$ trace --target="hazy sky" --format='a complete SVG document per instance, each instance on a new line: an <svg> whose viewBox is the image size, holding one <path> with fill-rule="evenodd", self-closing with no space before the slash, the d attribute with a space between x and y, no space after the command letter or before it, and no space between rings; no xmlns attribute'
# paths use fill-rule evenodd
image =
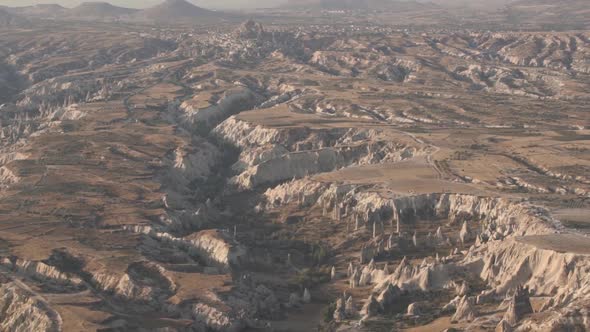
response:
<svg viewBox="0 0 590 332"><path fill-rule="evenodd" d="M94 1L109 2L114 5L127 7L142 8L149 7L164 1L162 0L0 0L0 5L17 7L15 6L24 6L33 4L48 3L58 3L67 7L73 7L83 2ZM268 7L279 4L286 0L188 0L196 5L208 8L253 8Z"/></svg>
<svg viewBox="0 0 590 332"><path fill-rule="evenodd" d="M67 7L73 7L83 2L94 1L98 1L109 2L115 5L126 7L141 8L150 7L165 0L0 0L0 5L11 6L21 6L44 3L58 3ZM285 2L288 0L188 0L196 5L207 8L218 9L225 9L229 8L234 9L263 8L276 6ZM470 6L500 7L515 0L415 0L421 2L432 2L437 4L459 6L457 7Z"/></svg>

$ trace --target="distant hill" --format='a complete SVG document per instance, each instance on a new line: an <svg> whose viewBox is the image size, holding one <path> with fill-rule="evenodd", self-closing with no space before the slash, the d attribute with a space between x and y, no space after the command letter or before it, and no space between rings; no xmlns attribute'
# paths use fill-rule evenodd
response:
<svg viewBox="0 0 590 332"><path fill-rule="evenodd" d="M201 23L204 21L209 21L213 22L222 18L234 18L238 15L231 15L220 12L209 10L199 7L185 0L165 0L156 6L142 10L115 6L107 2L85 2L76 7L69 9L56 4L41 5L18 7L10 7L0 6L0 10L4 11L4 21L14 20L6 15L10 14L28 18L46 18L60 20L68 20L109 21L113 20L122 21L170 23Z"/></svg>
<svg viewBox="0 0 590 332"><path fill-rule="evenodd" d="M418 10L416 9L432 8L434 5L430 3L422 3L410 0L406 1L388 0L289 0L284 7L298 9L305 9L310 8L314 9L335 10L378 10L399 11Z"/></svg>
<svg viewBox="0 0 590 332"><path fill-rule="evenodd" d="M570 5L575 4L586 4L586 6L590 5L589 1L583 0L516 0L511 3L510 7L511 6L515 7L522 6L557 6L566 4Z"/></svg>
<svg viewBox="0 0 590 332"><path fill-rule="evenodd" d="M24 18L9 12L5 9L4 8L0 8L0 27L4 27L17 26L28 23L28 22L29 21Z"/></svg>
<svg viewBox="0 0 590 332"><path fill-rule="evenodd" d="M20 7L10 8L10 12L20 15L28 17L43 18L53 18L62 17L67 13L68 9L57 4L39 4L37 5Z"/></svg>
<svg viewBox="0 0 590 332"><path fill-rule="evenodd" d="M140 10L134 9L115 6L109 3L105 2L85 2L76 7L66 11L68 12L66 14L69 18L92 19L98 19L119 18L128 16L134 14Z"/></svg>
<svg viewBox="0 0 590 332"><path fill-rule="evenodd" d="M447 8L464 9L482 9L495 10L504 8L508 4L513 2L516 0L417 0L420 2L430 2L439 6Z"/></svg>
<svg viewBox="0 0 590 332"><path fill-rule="evenodd" d="M137 19L158 22L185 22L197 19L206 19L219 17L223 15L222 13L209 10L196 6L184 0L165 0L162 4L140 11L133 17Z"/></svg>
<svg viewBox="0 0 590 332"><path fill-rule="evenodd" d="M521 0L512 3L507 6L505 12L509 21L515 23L550 24L556 27L562 26L565 28L581 28L590 26L590 0Z"/></svg>
<svg viewBox="0 0 590 332"><path fill-rule="evenodd" d="M587 0L518 0L510 3L507 7L518 9L526 9L538 12L544 10L559 11L590 10L590 2Z"/></svg>

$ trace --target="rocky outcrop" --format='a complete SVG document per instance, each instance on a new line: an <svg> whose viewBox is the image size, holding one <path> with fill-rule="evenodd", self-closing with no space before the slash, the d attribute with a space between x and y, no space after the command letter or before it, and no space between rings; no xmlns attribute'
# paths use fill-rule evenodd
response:
<svg viewBox="0 0 590 332"><path fill-rule="evenodd" d="M199 303L192 306L192 317L194 321L193 327L198 330L209 330L223 332L237 332L243 330L246 326L244 321L235 317L230 314L212 306L203 303Z"/></svg>
<svg viewBox="0 0 590 332"><path fill-rule="evenodd" d="M533 311L529 297L529 292L528 288L518 286L511 297L509 302L508 309L504 316L504 320L511 325L516 325L525 315L534 313Z"/></svg>
<svg viewBox="0 0 590 332"><path fill-rule="evenodd" d="M545 80L539 79L538 74L530 75L526 72L516 69L512 69L505 67L489 67L478 65L470 65L467 67L459 67L453 72L453 76L472 83L475 89L482 89L499 93L511 94L529 96L535 96L554 95L560 92L558 80L546 78Z"/></svg>
<svg viewBox="0 0 590 332"><path fill-rule="evenodd" d="M309 304L310 302L311 304L311 295L308 289L306 288L305 287L304 292L302 298L303 303Z"/></svg>
<svg viewBox="0 0 590 332"><path fill-rule="evenodd" d="M338 188L342 187L335 184L328 184L307 179L302 179L300 180L295 180L281 184L272 188L267 189L264 195L266 203L264 208L271 209L290 204L297 204L302 207L308 207L317 203L320 196L326 192L331 191L347 192L352 188L349 186L338 189Z"/></svg>
<svg viewBox="0 0 590 332"><path fill-rule="evenodd" d="M379 215L389 216L406 227L411 227L416 219L426 219L447 218L451 224L463 225L463 231L455 231L460 235L455 240L463 239L467 244L474 236L478 240L457 263L427 263L416 267L404 261L390 274L380 276L354 269L350 273L353 287L363 284L375 284L374 292L378 295L392 284L403 290L427 290L454 288L454 276L465 271L481 278L494 287L491 291L478 297L478 302L484 303L502 296L519 285L525 285L539 295L554 296L546 305L547 309L571 303L575 298L583 298L589 286L581 272L588 263L582 255L570 254L541 249L518 241L517 236L540 234L555 234L561 227L559 223L552 219L547 211L523 202L500 198L453 194L435 194L388 198L376 193L356 192L354 187L341 185L316 183L305 178L268 190L265 194L270 208L292 203L308 206L316 202L327 209L333 209L336 201L343 203L340 207L343 216L356 216L355 211L379 211ZM372 223L364 212L361 224ZM366 256L365 265L372 257ZM469 226L473 223L479 226Z"/></svg>
<svg viewBox="0 0 590 332"><path fill-rule="evenodd" d="M307 175L333 171L348 166L370 163L377 163L385 160L376 160L373 158L381 153L378 152L374 155L369 152L372 149L367 146L357 146L355 147L327 148L313 151L303 151L284 154L260 163L249 168L238 176L232 179L237 187L247 189L267 184L271 184L295 178L301 178ZM414 155L413 150L406 150L400 154L410 157ZM401 159L401 157L394 157L394 159ZM269 156L273 156L272 152Z"/></svg>
<svg viewBox="0 0 590 332"><path fill-rule="evenodd" d="M62 323L61 318L57 312L48 306L46 302L31 292L18 286L12 282L3 284L0 288L0 306L2 309L2 318L0 321L0 330L20 332L33 331L57 332L62 330Z"/></svg>
<svg viewBox="0 0 590 332"><path fill-rule="evenodd" d="M94 270L93 267L86 267L86 274L89 276L90 282L94 287L102 292L109 293L121 300L133 302L149 304L155 306L160 306L160 301L168 297L176 291L176 284L163 267L158 264L150 262L138 262L130 264L126 272L119 275L103 270Z"/></svg>
<svg viewBox="0 0 590 332"><path fill-rule="evenodd" d="M29 75L31 80L37 83L29 87L23 91L23 97L18 100L17 106L23 109L39 109L43 110L43 108L68 106L74 104L78 101L96 101L107 100L109 95L108 89L101 83L94 80L90 81L81 79L72 83L72 79L66 79L59 77L47 80L48 76L58 76L68 69L54 69L55 71L34 72Z"/></svg>
<svg viewBox="0 0 590 332"><path fill-rule="evenodd" d="M384 137L382 132L375 130L343 129L308 129L303 127L287 128L268 128L263 126L250 124L246 121L233 117L220 124L214 131L216 137L241 149L239 161L232 167L239 174L231 180L238 188L248 189L263 185L268 185L288 180L301 178L313 174L333 171L347 166L373 164L403 160L424 153L424 148L394 142Z"/></svg>
<svg viewBox="0 0 590 332"><path fill-rule="evenodd" d="M267 202L273 203L270 207L288 203L303 202L309 204L316 201L330 209L334 206L335 199L340 199L343 206L341 210L348 211L348 216L360 216L362 225L371 225L378 219L391 223L411 226L417 219L434 219L447 218L450 224L462 223L467 220L477 220L484 226L484 230L478 235L486 239L495 238L501 239L507 236L516 234L521 235L554 233L559 225L551 218L546 210L534 207L524 202L520 202L504 198L487 197L459 194L441 194L437 193L411 196L387 197L375 192L357 191L355 186L317 183L307 179L302 179L267 191L265 195Z"/></svg>
<svg viewBox="0 0 590 332"><path fill-rule="evenodd" d="M232 115L251 108L256 105L258 98L252 91L247 88L237 88L225 92L218 102L205 106L195 105L189 101L182 103L179 108L181 112L181 122L188 127L196 129L203 128L205 131L211 129Z"/></svg>
<svg viewBox="0 0 590 332"><path fill-rule="evenodd" d="M246 327L245 322L240 319L238 319L223 311L203 303L197 303L192 308L192 313L194 321L193 325L197 330L202 329L213 330L211 331L235 332L240 331Z"/></svg>
<svg viewBox="0 0 590 332"><path fill-rule="evenodd" d="M237 38L248 39L258 39L264 37L265 33L265 30L262 24L250 19L241 24L235 31L234 29L234 34Z"/></svg>
<svg viewBox="0 0 590 332"><path fill-rule="evenodd" d="M366 301L360 312L361 316L364 317L368 318L374 316L379 312L380 308L380 306L376 299L371 295Z"/></svg>
<svg viewBox="0 0 590 332"><path fill-rule="evenodd" d="M478 314L475 308L476 298L468 297L469 287L464 281L459 288L456 278L467 273L482 279L492 288L481 293L477 298L477 304L494 302L520 285L524 285L539 296L552 296L543 308L550 318L563 307L579 308L579 301L583 301L590 287L582 272L588 265L587 259L582 255L542 249L519 241L520 236L531 236L537 234L551 236L559 231L561 225L551 218L547 211L533 206L525 202L499 198L452 194L435 194L388 198L375 193L356 192L354 187L321 184L315 185L311 180L292 181L291 186L280 186L265 193L272 206L300 202L317 202L326 209L336 205L335 199L343 204L338 207L344 216L355 216L354 211L380 211L379 215L389 215L406 227L411 227L416 220L447 218L451 225L461 225L462 231L456 228L457 240L468 244L475 235L477 242L462 253L455 249L449 257L435 258L433 263L424 262L419 265L413 265L404 258L391 274L371 268L370 255L365 258L364 267L348 269L352 287L370 284L374 285L373 294L378 295L377 304L389 298L388 290L392 285L403 291L429 292L435 290L455 289L462 296L445 310L456 310L455 321L473 321ZM572 321L583 320L584 314L580 313L565 324L577 324ZM519 321L508 317L506 321L512 325ZM390 236L394 244L401 235ZM371 223L372 218L361 217ZM436 239L437 235L432 235L430 242ZM371 241L380 241L379 236Z"/></svg>
<svg viewBox="0 0 590 332"><path fill-rule="evenodd" d="M83 287L83 282L79 277L61 272L58 268L46 264L42 262L29 261L21 259L16 259L2 258L0 261L0 266L12 271L16 272L44 283L53 283L63 287L71 287L78 288Z"/></svg>
<svg viewBox="0 0 590 332"><path fill-rule="evenodd" d="M497 42L493 56L507 63L514 64L521 66L545 67L559 69L564 69L569 67L582 72L588 72L587 62L583 61L584 48L578 48L577 45L584 45L584 35L571 35L553 36L549 34L537 33L483 33L473 35L474 41L479 44L481 48L485 48ZM571 50L571 54L568 58L567 52L561 52L558 50Z"/></svg>
<svg viewBox="0 0 590 332"><path fill-rule="evenodd" d="M170 185L179 187L188 185L192 181L205 179L210 176L214 167L220 163L221 155L220 151L214 146L208 142L195 140L194 145L189 147L185 146L179 147L174 150L171 160L171 171L166 174L166 177L163 181Z"/></svg>
<svg viewBox="0 0 590 332"><path fill-rule="evenodd" d="M391 284L405 291L428 291L438 289L446 289L452 287L452 282L453 276L459 269L454 265L439 264L435 263L422 266L415 266L403 259L400 264L392 274L386 276L380 280L374 280L376 285L374 290L380 292Z"/></svg>
<svg viewBox="0 0 590 332"><path fill-rule="evenodd" d="M472 251L467 254L462 264L479 276L489 284L495 285L494 290L495 294L500 295L506 294L521 285L525 286L537 295L545 295L554 297L547 303L546 308L563 305L584 294L589 290L590 285L582 276L586 267L589 263L583 255L573 254L541 249L517 241L513 239L508 239L503 241L494 241ZM564 283L568 287L563 287Z"/></svg>
<svg viewBox="0 0 590 332"><path fill-rule="evenodd" d="M333 317L334 321L339 322L345 319L346 318L345 307L345 300L342 298L338 298L335 304L335 308L334 310Z"/></svg>
<svg viewBox="0 0 590 332"><path fill-rule="evenodd" d="M463 224L459 234L459 237L462 244L464 245L470 240L471 236L468 226L467 222L465 221Z"/></svg>
<svg viewBox="0 0 590 332"><path fill-rule="evenodd" d="M399 296L401 295L401 291L398 287L391 284L389 284L379 295L376 300L380 304L381 310L386 311L391 305L395 304L395 302L399 300Z"/></svg>
<svg viewBox="0 0 590 332"><path fill-rule="evenodd" d="M351 318L355 316L357 311L352 296L348 296L345 303L345 313L346 317Z"/></svg>
<svg viewBox="0 0 590 332"><path fill-rule="evenodd" d="M512 326L504 319L502 319L498 324L495 329L495 332L512 332L513 330Z"/></svg>
<svg viewBox="0 0 590 332"><path fill-rule="evenodd" d="M365 53L355 53L353 54L340 52L322 51L314 52L308 63L324 72L335 75L359 77L365 77L376 78L381 80L401 83L410 81L416 77L415 73L421 70L422 66L419 62L412 59L397 58Z"/></svg>
<svg viewBox="0 0 590 332"><path fill-rule="evenodd" d="M203 231L185 238L190 245L189 252L193 253L204 259L207 263L221 268L227 271L233 266L239 266L247 262L248 257L246 248L238 244L226 234L219 231Z"/></svg>
<svg viewBox="0 0 590 332"><path fill-rule="evenodd" d="M456 323L461 322L470 322L474 320L477 315L475 308L475 303L474 298L465 296L463 296L459 302L455 314L452 316L451 321Z"/></svg>
<svg viewBox="0 0 590 332"><path fill-rule="evenodd" d="M9 186L18 182L20 178L12 171L8 167L4 166L0 166L0 188L5 188Z"/></svg>
<svg viewBox="0 0 590 332"><path fill-rule="evenodd" d="M198 232L182 238L175 237L169 233L165 232L159 232L149 227L131 227L127 229L133 232L146 234L158 241L171 244L208 265L213 267L217 267L221 272L229 272L233 266L236 267L249 262L248 252L246 248L238 243L228 234L224 232L216 230L209 230Z"/></svg>
<svg viewBox="0 0 590 332"><path fill-rule="evenodd" d="M424 313L422 311L423 304L418 302L413 302L415 303L412 303L408 306L406 314L409 316L418 316Z"/></svg>

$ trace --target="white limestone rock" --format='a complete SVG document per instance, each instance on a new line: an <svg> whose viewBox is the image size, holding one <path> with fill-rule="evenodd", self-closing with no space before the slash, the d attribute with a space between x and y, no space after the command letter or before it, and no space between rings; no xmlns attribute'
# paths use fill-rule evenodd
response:
<svg viewBox="0 0 590 332"><path fill-rule="evenodd" d="M455 323L462 322L470 322L474 320L477 316L477 314L475 309L474 298L463 296L459 302L455 314L451 317L451 322Z"/></svg>
<svg viewBox="0 0 590 332"><path fill-rule="evenodd" d="M303 302L307 304L311 303L311 295L308 289L306 288L305 287L302 298Z"/></svg>
<svg viewBox="0 0 590 332"><path fill-rule="evenodd" d="M372 317L376 315L379 312L380 306L376 299L371 295L370 295L365 304L361 310L360 314L364 317Z"/></svg>

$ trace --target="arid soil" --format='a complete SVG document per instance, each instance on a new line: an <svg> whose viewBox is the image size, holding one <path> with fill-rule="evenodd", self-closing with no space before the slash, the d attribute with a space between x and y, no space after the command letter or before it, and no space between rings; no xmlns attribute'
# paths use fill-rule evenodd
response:
<svg viewBox="0 0 590 332"><path fill-rule="evenodd" d="M582 30L491 31L443 28L415 30L369 24L334 25L264 24L251 20L241 24L225 23L215 27L170 27L133 24L32 22L0 29L0 221L0 330L7 331L416 331L582 331L589 328L590 206L590 32Z"/></svg>

